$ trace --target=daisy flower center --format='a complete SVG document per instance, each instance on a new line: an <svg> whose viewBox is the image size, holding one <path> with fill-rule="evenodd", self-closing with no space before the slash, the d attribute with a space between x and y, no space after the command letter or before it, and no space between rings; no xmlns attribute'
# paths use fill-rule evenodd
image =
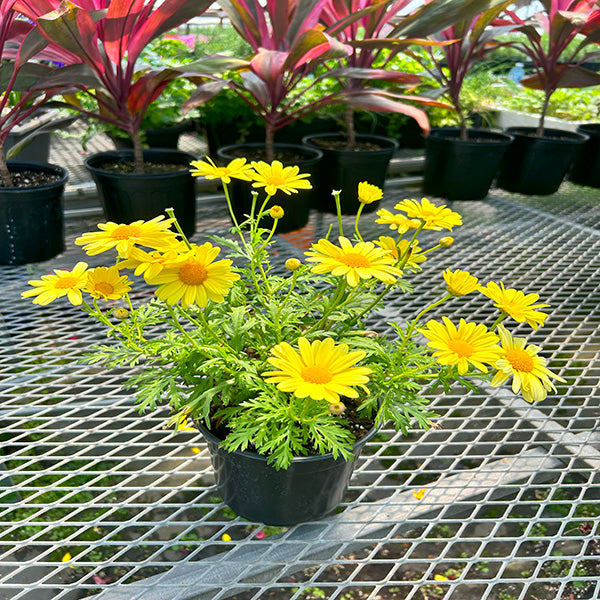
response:
<svg viewBox="0 0 600 600"><path fill-rule="evenodd" d="M114 239L121 240L128 239L134 237L139 237L141 233L141 229L137 226L127 225L120 225L114 229L111 235Z"/></svg>
<svg viewBox="0 0 600 600"><path fill-rule="evenodd" d="M208 273L206 268L202 265L194 262L187 262L179 269L179 278L185 285L201 285L207 278Z"/></svg>
<svg viewBox="0 0 600 600"><path fill-rule="evenodd" d="M455 339L448 342L448 347L456 354L461 357L468 358L472 355L474 350L472 345L464 340L459 339Z"/></svg>
<svg viewBox="0 0 600 600"><path fill-rule="evenodd" d="M114 290L114 289L113 285L108 282L97 282L94 286L96 291L102 295L107 296L113 294Z"/></svg>
<svg viewBox="0 0 600 600"><path fill-rule="evenodd" d="M320 384L324 384L329 383L332 379L330 372L326 369L319 366L310 366L303 369L302 374L302 378L306 381L310 383Z"/></svg>
<svg viewBox="0 0 600 600"><path fill-rule="evenodd" d="M523 349L514 348L505 350L505 356L507 360L515 370L525 372L531 372L535 366L534 361L530 355Z"/></svg>
<svg viewBox="0 0 600 600"><path fill-rule="evenodd" d="M72 288L76 286L80 280L78 278L70 276L66 276L60 278L55 284L55 289L67 289Z"/></svg>
<svg viewBox="0 0 600 600"><path fill-rule="evenodd" d="M353 253L351 252L346 254L341 258L341 262L350 267L358 267L369 268L371 265L369 259L363 255L359 253Z"/></svg>

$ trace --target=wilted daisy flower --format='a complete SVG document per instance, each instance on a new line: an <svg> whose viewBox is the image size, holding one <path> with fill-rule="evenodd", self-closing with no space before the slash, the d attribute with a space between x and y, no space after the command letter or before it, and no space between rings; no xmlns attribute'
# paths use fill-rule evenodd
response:
<svg viewBox="0 0 600 600"><path fill-rule="evenodd" d="M120 275L119 270L116 266L110 267L97 267L88 272L88 281L83 289L94 298L98 299L102 298L107 301L110 300L116 300L122 297L129 292L132 282L128 279L126 275Z"/></svg>
<svg viewBox="0 0 600 600"><path fill-rule="evenodd" d="M451 271L447 269L443 272L443 276L446 283L446 288L449 293L455 296L464 296L478 289L478 279L466 271L459 270Z"/></svg>
<svg viewBox="0 0 600 600"><path fill-rule="evenodd" d="M385 209L382 209L376 212L379 218L375 221L377 223L389 225L390 229L398 231L398 234L402 234L412 229L416 229L420 226L420 222L418 220L409 218L402 214L395 214Z"/></svg>
<svg viewBox="0 0 600 600"><path fill-rule="evenodd" d="M252 174L253 183L253 187L264 187L267 194L270 196L274 195L277 191L282 191L287 194L296 193L301 189L312 189L312 185L306 178L310 177L310 174L299 174L299 167L295 166L288 166L284 167L280 161L275 160L270 164L262 161L250 163L256 172Z"/></svg>
<svg viewBox="0 0 600 600"><path fill-rule="evenodd" d="M550 379L551 377L561 382L566 381L546 368L546 359L537 355L541 348L532 344L526 345L526 339L513 337L501 324L498 328L502 347L502 357L494 364L498 370L491 383L492 387L498 387L512 376L512 390L515 394L521 392L525 400L531 402L545 400L548 391L557 391Z"/></svg>
<svg viewBox="0 0 600 600"><path fill-rule="evenodd" d="M127 258L132 247L138 245L158 249L170 246L177 240L175 232L169 229L173 221L161 215L149 221L138 220L129 224L119 224L111 222L97 224L100 231L85 233L75 240L75 244L83 246L88 255L96 255L115 247L120 257Z"/></svg>
<svg viewBox="0 0 600 600"><path fill-rule="evenodd" d="M181 301L182 306L196 304L201 307L205 307L209 299L215 302L223 302L225 296L235 281L239 279L239 275L231 270L232 261L228 259L213 262L221 250L208 242L200 246L194 246L189 253L173 262L165 264L160 273L148 279L148 283L160 286L155 292L158 298L169 304L175 304Z"/></svg>
<svg viewBox="0 0 600 600"><path fill-rule="evenodd" d="M358 199L360 203L365 204L370 204L381 199L383 196L383 190L380 188L365 181L358 184Z"/></svg>
<svg viewBox="0 0 600 600"><path fill-rule="evenodd" d="M382 248L376 247L372 242L359 242L354 246L347 238L339 236L340 247L336 246L327 240L323 239L313 245L311 250L306 252L307 262L318 263L312 267L311 271L318 274L330 273L335 276L345 276L349 285L355 287L363 279L376 278L384 283L391 284L395 282L397 278L402 276L402 271L394 266L395 260L391 254Z"/></svg>
<svg viewBox="0 0 600 600"><path fill-rule="evenodd" d="M437 206L424 197L420 201L410 199L406 199L395 206L395 210L400 210L405 212L409 218L419 219L424 222L424 229L436 230L447 229L452 230L454 226L462 225L462 219L460 215L446 207L445 205Z"/></svg>
<svg viewBox="0 0 600 600"><path fill-rule="evenodd" d="M479 291L494 302L494 305L513 319L518 322L527 322L535 331L543 324L548 315L535 309L548 307L548 304L535 304L539 299L539 295L535 293L525 294L522 291L510 288L505 289L503 282L499 285L494 282L490 282L485 286L480 286Z"/></svg>
<svg viewBox="0 0 600 600"><path fill-rule="evenodd" d="M289 392L300 398L310 397L314 400L325 400L332 404L340 403L340 395L352 398L358 397L358 393L353 386L362 386L366 394L369 391L363 386L368 382L371 369L353 366L366 356L364 351L349 351L347 344L336 344L332 338L310 342L304 337L298 339L299 352L286 342L278 343L272 350L272 356L266 360L278 370L263 373L268 383L275 383L281 391Z"/></svg>
<svg viewBox="0 0 600 600"><path fill-rule="evenodd" d="M189 170L193 176L201 176L210 180L215 179L219 179L226 184L230 183L232 177L240 180L251 181L253 172L251 165L247 164L246 158L236 158L232 160L225 166L217 166L208 156L205 161L197 160L190 163L193 168Z"/></svg>
<svg viewBox="0 0 600 600"><path fill-rule="evenodd" d="M470 365L483 372L487 372L487 365L494 365L500 356L500 349L498 345L498 337L487 329L485 325L468 322L461 318L458 328L444 315L443 323L433 320L428 321L425 327L418 330L429 340L427 345L436 351L432 354L441 365L457 365L460 376L466 374Z"/></svg>
<svg viewBox="0 0 600 600"><path fill-rule="evenodd" d="M41 280L31 280L27 282L35 288L26 291L21 294L22 297L35 297L33 301L34 304L46 305L55 300L66 295L71 304L76 305L82 304L82 293L81 291L87 282L87 263L79 261L71 271L61 270L54 270L54 274L43 275Z"/></svg>

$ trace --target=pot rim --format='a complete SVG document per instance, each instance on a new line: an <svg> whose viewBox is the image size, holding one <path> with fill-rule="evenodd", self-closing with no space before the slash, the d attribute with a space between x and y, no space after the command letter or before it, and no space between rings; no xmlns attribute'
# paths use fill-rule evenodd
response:
<svg viewBox="0 0 600 600"><path fill-rule="evenodd" d="M444 132L452 134L460 134L461 129L458 127L436 127L431 129L429 136L437 140L445 140L455 142L466 145L469 144L477 146L486 143L498 144L505 143L510 144L514 139L514 135L502 130L479 128L467 128L468 134L475 133L484 136L488 136L488 139L482 140L475 140L471 139L463 140L458 137L441 135L435 135Z"/></svg>
<svg viewBox="0 0 600 600"><path fill-rule="evenodd" d="M573 142L577 144L583 143L589 139L589 136L584 133L554 128L544 128L545 135L540 136L530 135L535 133L538 127L518 126L505 128L505 131L517 138L525 138L537 141L542 141L552 143L566 143Z"/></svg>
<svg viewBox="0 0 600 600"><path fill-rule="evenodd" d="M189 163L194 160L197 160L197 156L191 153L176 149L160 148L143 149L144 158L159 155L173 155L179 158L187 160L186 164L181 163L182 169L176 171L153 173L118 173L101 168L92 163L99 162L121 162L133 158L133 149L111 150L95 153L87 157L84 161L84 166L91 172L96 172L109 175L127 176L132 178L167 177L178 175L189 170Z"/></svg>
<svg viewBox="0 0 600 600"><path fill-rule="evenodd" d="M68 172L64 167L50 163L34 161L25 161L11 160L7 162L9 171L21 171L25 170L47 172L52 172L60 175L60 180L39 186L23 187L15 187L15 188L0 186L2 193L7 192L42 191L55 188L65 184L69 176Z"/></svg>
<svg viewBox="0 0 600 600"><path fill-rule="evenodd" d="M395 152L399 147L399 143L394 139L389 137L372 134L356 134L355 136L357 140L367 141L371 139L374 143L385 142L385 146L378 150L374 150L369 152L388 152L391 147ZM310 145L309 147L313 148L310 144L312 139L317 138L329 138L338 139L344 136L345 134L341 132L327 132L323 133L319 133L306 135L302 139L303 144ZM329 152L350 153L354 153L354 150L334 149L325 149Z"/></svg>
<svg viewBox="0 0 600 600"><path fill-rule="evenodd" d="M267 456L258 454L254 452L248 451L235 450L231 452L225 449L220 445L223 440L217 437L205 426L204 422L200 420L196 420L195 425L203 436L209 441L217 445L219 449L230 454L244 457L248 459L264 462L269 458ZM294 457L291 464L304 464L325 459L335 460L332 453L328 453L318 455ZM352 446L353 451L363 446L379 432L379 428L374 426L361 438Z"/></svg>

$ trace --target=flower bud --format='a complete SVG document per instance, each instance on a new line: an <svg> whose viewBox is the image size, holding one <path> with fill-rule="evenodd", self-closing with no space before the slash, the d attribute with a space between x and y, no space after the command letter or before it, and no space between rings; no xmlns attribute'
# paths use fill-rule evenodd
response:
<svg viewBox="0 0 600 600"><path fill-rule="evenodd" d="M130 313L128 309L124 308L116 308L112 313L115 318L119 320L124 320L128 318Z"/></svg>
<svg viewBox="0 0 600 600"><path fill-rule="evenodd" d="M278 205L274 205L269 211L269 216L273 219L281 219L284 215L284 211L282 207Z"/></svg>
<svg viewBox="0 0 600 600"><path fill-rule="evenodd" d="M338 402L334 403L330 403L329 406L329 410L331 414L335 416L339 416L343 414L344 413L346 408L344 404L341 402Z"/></svg>
<svg viewBox="0 0 600 600"><path fill-rule="evenodd" d="M439 240L439 245L442 247L449 247L453 244L454 240L455 239L451 236L447 236L442 238Z"/></svg>
<svg viewBox="0 0 600 600"><path fill-rule="evenodd" d="M299 268L300 268L302 264L300 260L296 258L291 258L286 260L285 264L285 268L290 271L295 271Z"/></svg>

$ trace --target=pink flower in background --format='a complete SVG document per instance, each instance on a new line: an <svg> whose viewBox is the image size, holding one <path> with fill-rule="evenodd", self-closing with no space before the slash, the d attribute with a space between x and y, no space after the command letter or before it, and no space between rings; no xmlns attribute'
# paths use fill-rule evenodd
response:
<svg viewBox="0 0 600 600"><path fill-rule="evenodd" d="M209 41L208 37L202 34L174 35L176 34L165 34L164 39L176 39L181 41L185 43L189 48L193 50L197 42L205 43Z"/></svg>

